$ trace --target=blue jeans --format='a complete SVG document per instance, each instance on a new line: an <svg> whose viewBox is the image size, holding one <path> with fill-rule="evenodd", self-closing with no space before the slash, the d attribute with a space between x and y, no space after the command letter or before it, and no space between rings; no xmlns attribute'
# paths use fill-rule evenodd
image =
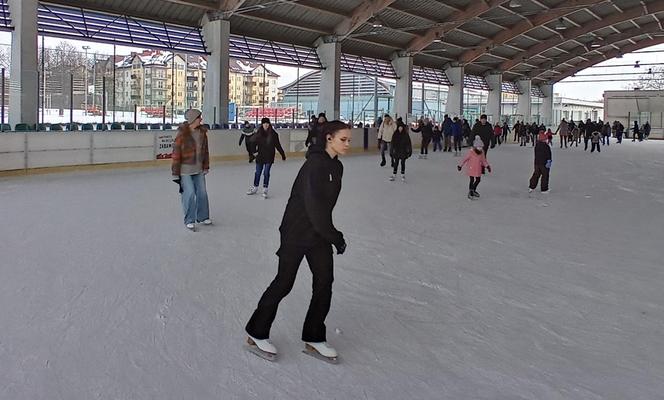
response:
<svg viewBox="0 0 664 400"><path fill-rule="evenodd" d="M273 164L264 164L256 163L256 170L254 178L254 188L259 186L261 174L263 174L263 187L267 188L269 185L270 175L270 171Z"/></svg>
<svg viewBox="0 0 664 400"><path fill-rule="evenodd" d="M196 222L201 222L209 218L209 206L208 197L206 189L205 175L202 173L190 176L186 175L181 175L181 183L183 190L181 198L184 215L184 223L188 224Z"/></svg>

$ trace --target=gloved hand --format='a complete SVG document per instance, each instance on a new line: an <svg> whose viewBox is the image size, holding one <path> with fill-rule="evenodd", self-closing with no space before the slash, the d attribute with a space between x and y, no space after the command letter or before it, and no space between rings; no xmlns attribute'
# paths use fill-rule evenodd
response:
<svg viewBox="0 0 664 400"><path fill-rule="evenodd" d="M203 170L203 174L206 175L209 173L209 169L205 169L207 170Z"/></svg>
<svg viewBox="0 0 664 400"><path fill-rule="evenodd" d="M550 169L552 165L552 160L547 160L545 166L546 168Z"/></svg>
<svg viewBox="0 0 664 400"><path fill-rule="evenodd" d="M462 167L458 165L457 168L458 171L461 171L462 169Z"/></svg>
<svg viewBox="0 0 664 400"><path fill-rule="evenodd" d="M337 251L337 255L341 255L345 252L347 245L344 239L342 238L340 243L338 243L334 244L335 247Z"/></svg>
<svg viewBox="0 0 664 400"><path fill-rule="evenodd" d="M491 166L487 166L487 169L490 174L492 171L492 170Z"/></svg>
<svg viewBox="0 0 664 400"><path fill-rule="evenodd" d="M173 182L175 182L179 187L179 192L180 194L183 193L183 189L181 183L181 177L179 176L173 176Z"/></svg>

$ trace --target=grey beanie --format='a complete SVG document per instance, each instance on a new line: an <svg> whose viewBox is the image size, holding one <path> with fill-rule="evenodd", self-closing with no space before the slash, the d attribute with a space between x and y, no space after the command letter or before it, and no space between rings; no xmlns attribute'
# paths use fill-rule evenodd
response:
<svg viewBox="0 0 664 400"><path fill-rule="evenodd" d="M202 115L201 111L197 109L190 109L185 112L185 117L186 121L190 124L194 122L194 121Z"/></svg>

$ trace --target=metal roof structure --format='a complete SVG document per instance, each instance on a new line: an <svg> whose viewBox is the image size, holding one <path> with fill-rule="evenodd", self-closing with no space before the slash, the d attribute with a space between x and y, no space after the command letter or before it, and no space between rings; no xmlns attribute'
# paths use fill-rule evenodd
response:
<svg viewBox="0 0 664 400"><path fill-rule="evenodd" d="M373 96L374 94L376 83L378 84L378 97L393 97L394 83L380 78L376 79L365 75L359 75L344 71L341 73L340 92L340 96L347 96L351 95L360 96ZM321 71L313 71L304 75L297 81L291 83L279 88L284 91L284 96L293 96L298 95L302 97L312 96L315 97L319 96L320 89Z"/></svg>
<svg viewBox="0 0 664 400"><path fill-rule="evenodd" d="M12 30L11 25L11 17L10 19L8 0L0 0L0 30L7 31Z"/></svg>
<svg viewBox="0 0 664 400"><path fill-rule="evenodd" d="M664 0L341 0L48 0L53 3L194 27L198 27L205 13L211 12L230 20L232 34L310 48L321 37L340 41L343 53L381 60L389 60L396 54L412 55L416 66L440 69L450 65L463 65L468 75L482 76L490 72L502 72L505 82L529 77L535 86L547 82L556 82L583 69L621 54L664 43Z"/></svg>

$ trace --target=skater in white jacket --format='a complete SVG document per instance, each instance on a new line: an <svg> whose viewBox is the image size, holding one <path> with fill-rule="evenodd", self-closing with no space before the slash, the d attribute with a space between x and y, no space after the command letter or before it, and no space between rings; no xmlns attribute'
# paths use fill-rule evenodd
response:
<svg viewBox="0 0 664 400"><path fill-rule="evenodd" d="M385 153L391 154L391 145L392 137L397 128L397 125L394 121L389 114L385 114L383 121L378 131L377 137L378 141L378 145L381 152L381 161L380 166L382 167L386 165L386 160ZM390 165L393 165L394 160L392 160Z"/></svg>

